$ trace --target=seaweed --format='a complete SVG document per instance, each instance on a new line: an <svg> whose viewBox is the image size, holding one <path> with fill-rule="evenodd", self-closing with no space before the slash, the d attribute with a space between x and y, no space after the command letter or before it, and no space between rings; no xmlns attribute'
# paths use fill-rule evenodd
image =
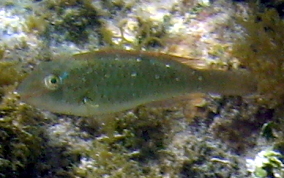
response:
<svg viewBox="0 0 284 178"><path fill-rule="evenodd" d="M1 177L20 177L24 175L28 175L28 171L34 165L36 161L39 157L41 153L42 146L44 145L44 141L42 137L44 133L40 126L40 120L43 119L43 116L28 106L17 102L17 96L9 91L9 94L6 93L0 104L0 113L1 117L0 126L1 130L0 135L0 154L1 166L0 171Z"/></svg>
<svg viewBox="0 0 284 178"><path fill-rule="evenodd" d="M252 6L246 17L238 17L236 23L242 27L243 31L242 36L236 40L232 48L232 53L233 57L237 57L244 66L249 69L258 81L258 92L260 93L259 102L268 106L271 108L275 107L283 103L284 99L284 92L283 88L284 78L283 71L284 73L284 43L283 39L284 33L283 29L284 23L275 9L267 8L261 11L256 5L250 5Z"/></svg>

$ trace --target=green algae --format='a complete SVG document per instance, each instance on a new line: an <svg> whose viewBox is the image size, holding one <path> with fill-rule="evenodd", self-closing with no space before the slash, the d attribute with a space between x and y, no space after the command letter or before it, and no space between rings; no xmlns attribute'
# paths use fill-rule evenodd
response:
<svg viewBox="0 0 284 178"><path fill-rule="evenodd" d="M11 48L21 48L18 46L13 46L1 41L0 54L0 177L20 177L26 175L40 155L40 151L43 144L42 135L43 131L39 126L43 117L43 116L28 106L18 102L19 97L14 93L15 87L26 75L21 68L22 65L13 58L8 58L14 54L10 52Z"/></svg>
<svg viewBox="0 0 284 178"><path fill-rule="evenodd" d="M233 57L237 57L240 61L242 65L250 70L252 74L258 79L258 93L260 94L257 99L258 103L254 104L255 106L262 105L263 109L268 111L267 108L271 111L269 115L265 114L263 118L256 114L254 124L265 118L259 126L256 133L259 137L265 138L268 145L272 147L273 151L262 151L265 155L266 162L261 167L249 170L253 175L253 177L283 177L283 162L281 162L283 158L283 109L282 105L284 100L283 84L284 80L283 70L284 62L283 53L284 47L283 38L284 34L283 32L284 22L276 8L268 8L256 3L250 3L248 13L242 16L237 17L236 24L243 29L243 32L239 38L234 42L232 53ZM256 131L251 128L251 133ZM262 128L260 131L260 125Z"/></svg>
<svg viewBox="0 0 284 178"><path fill-rule="evenodd" d="M19 102L19 96L14 92L17 84L27 75L24 71L22 64L13 60L1 59L0 62L0 131L0 177L19 177L32 176L43 171L48 165L46 163L38 161L43 158L42 154L48 147L45 141L46 137L45 130L43 126L47 122L47 118L34 108ZM4 48L0 50L2 58L6 56Z"/></svg>
<svg viewBox="0 0 284 178"><path fill-rule="evenodd" d="M185 130L177 126L180 117L183 117L173 109L149 108L142 107L133 112L122 114L112 119L112 129L109 125L101 130L99 135L96 139L92 141L92 147L79 152L83 153L81 164L76 164L73 168L76 175L80 177L100 177L104 175L113 178L126 176L133 177L149 177L157 178L167 176L175 178L184 177L226 177L239 174L240 164L238 156L231 154L223 143L216 142L208 133L208 129L196 127L198 125L202 125L202 122L210 122L210 117L205 121L196 119L195 123L193 123ZM94 129L88 129L92 134L96 133ZM90 128L92 124L87 124ZM218 171L222 168L222 172ZM173 128L174 124L176 128Z"/></svg>
<svg viewBox="0 0 284 178"><path fill-rule="evenodd" d="M42 137L43 131L39 126L40 124L39 120L44 117L26 105L18 104L16 96L10 93L5 95L0 104L0 113L1 117L0 122L0 126L1 130L0 135L0 153L1 163L0 174L4 177L17 177L21 175L25 175L26 170L30 169L30 167L37 159L40 156L43 143Z"/></svg>
<svg viewBox="0 0 284 178"><path fill-rule="evenodd" d="M54 7L61 7L60 11L57 12L59 18L55 17L53 17L57 19L49 19L50 22L47 28L49 28L47 33L52 33L51 30L63 35L62 39L76 43L80 43L87 42L90 28L93 26L97 26L100 22L97 20L99 19L97 11L90 5L84 1L75 1L77 2L69 6L75 6L73 7L66 7L63 5L59 4L59 6L54 5Z"/></svg>
<svg viewBox="0 0 284 178"><path fill-rule="evenodd" d="M86 178L90 178L107 176L111 178L122 177L137 177L154 178L158 178L162 177L157 172L151 171L147 167L143 166L138 162L132 159L133 156L138 153L133 152L131 153L123 148L123 146L118 145L114 145L110 149L110 145L103 142L98 139L94 141L92 149L86 152L88 157L83 161L87 162L80 165L74 168L75 175Z"/></svg>
<svg viewBox="0 0 284 178"><path fill-rule="evenodd" d="M273 150L270 148L269 148L258 153L255 159L255 160L248 159L247 162L248 169L251 174L252 178L264 178L269 177L278 178L282 178L284 175L284 165L282 161L281 160L283 159L283 155L278 152Z"/></svg>
<svg viewBox="0 0 284 178"><path fill-rule="evenodd" d="M264 115L265 122L260 125L262 129L257 131L257 135L265 138L269 145L272 145L273 149L281 153L281 158L284 152L283 149L283 109L282 105L284 100L283 84L284 80L283 74L284 72L283 68L284 64L283 52L284 48L283 38L284 34L283 32L284 22L279 13L275 8L266 8L258 4L251 3L249 11L246 15L237 18L236 22L243 30L242 36L235 41L233 48L232 55L240 60L241 64L250 70L252 74L258 79L258 93L261 95L257 97L258 104L253 105L262 105L266 111L268 107L271 114L267 115ZM278 167L268 162L262 169L256 170L255 175L257 177L273 176L275 170L283 174L283 168ZM257 115L255 123L259 122L261 120ZM256 132L252 129L251 133Z"/></svg>
<svg viewBox="0 0 284 178"><path fill-rule="evenodd" d="M247 99L243 99L239 97L226 97L218 102L222 103L222 107L220 109L216 114L217 116L214 120L210 127L212 134L226 144L235 152L239 154L242 154L254 147L258 144L258 140L255 138L259 138L263 133L262 126L274 120L274 110L263 107L258 105L256 101L252 101Z"/></svg>
<svg viewBox="0 0 284 178"><path fill-rule="evenodd" d="M22 80L25 76L24 74L19 72L19 67L18 63L15 62L3 61L0 60L0 87L3 86L7 85L11 85Z"/></svg>
<svg viewBox="0 0 284 178"><path fill-rule="evenodd" d="M23 73L16 63L4 62L0 66L3 78L0 75L2 108L0 108L0 112L4 122L2 126L4 135L1 140L1 145L5 145L2 150L1 158L1 164L3 169L0 173L8 177L15 177L27 175L32 173L40 175L49 169L53 171L52 175L57 177L72 177L72 171L68 170L69 165L56 163L53 162L52 158L45 158L47 163L40 163L43 154L53 154L54 152L47 152L52 146L46 140L46 122L41 119L45 118L37 111L23 104L19 104L16 96L11 95L15 88L15 83L19 82L27 75ZM146 161L148 157L152 160L157 159L159 151L165 148L165 140L169 137L166 133L169 126L169 119L163 120L163 114L160 110L154 111L150 114L145 110L141 109L137 112L138 117L129 116L118 119L113 128L108 127L103 129L108 135L116 133L123 136L110 136L101 142L98 137L94 140L92 151L80 149L77 153L75 149L56 153L60 156L60 162L70 162L66 159L73 160L73 165L77 164L76 159L70 159L74 157L82 157L86 155L96 158L94 154L99 154L100 158L91 172L90 177L95 177L92 175L101 175L107 171L111 171L113 176L128 175L155 177L161 177L158 173L150 169L149 166L141 166L141 162ZM53 36L62 35L58 39L63 41L67 40L77 43L84 43L88 41L88 31L100 23L97 19L99 18L98 14L106 13L97 10L92 6L87 6L84 1L77 1L67 4L61 0L59 5L54 0L50 7L50 12L54 15L49 16L45 15L40 16L32 15L27 17L24 31L42 36L49 35ZM65 149L72 143L65 143L63 140L59 149ZM78 175L84 175L86 170L75 169ZM122 167L122 172L116 174L113 167L119 168ZM5 151L11 151L8 157L4 157ZM44 54L40 53L39 56L41 59ZM54 169L52 165L59 165ZM135 149L140 151L136 154ZM124 122L129 118L128 122ZM57 147L53 147L56 151ZM110 160L103 158L111 158ZM43 4L48 2L46 0Z"/></svg>
<svg viewBox="0 0 284 178"><path fill-rule="evenodd" d="M161 156L160 153L164 150L167 143L172 136L171 133L166 132L175 121L171 119L173 113L166 111L168 114L163 113L161 109L157 108L148 108L142 107L133 113L131 112L125 114L121 114L115 118L112 118L112 122L111 126L106 123L101 126L100 136L93 140L92 147L84 151L84 158L81 163L74 167L75 174L81 177L100 177L104 175L115 178L116 177L150 177L157 178L162 177L157 168L155 169L150 166L152 162L154 162ZM89 128L92 125L88 124Z"/></svg>
<svg viewBox="0 0 284 178"><path fill-rule="evenodd" d="M259 92L262 96L259 101L272 107L276 106L282 103L284 99L283 85L284 79L283 75L284 71L284 57L284 44L283 39L284 33L282 29L284 28L284 22L279 16L279 15L275 9L265 9L261 12L256 6L252 6L250 11L247 17L238 17L237 24L241 25L244 31L243 36L234 43L232 53L234 57L237 57L243 65L247 67L257 79L259 84L258 83Z"/></svg>
<svg viewBox="0 0 284 178"><path fill-rule="evenodd" d="M52 173L53 176L58 177L73 177L71 174L71 164L75 162L78 154L68 151L66 151L69 143L64 142L58 145L59 139L55 144L48 140L51 139L47 132L47 125L52 121L51 117L47 117L37 110L29 106L18 101L19 98L17 94L13 92L15 88L14 85L11 85L0 88L4 90L1 96L0 109L0 177L6 178L31 177L45 177ZM60 155L60 159L58 160L58 155Z"/></svg>
<svg viewBox="0 0 284 178"><path fill-rule="evenodd" d="M29 33L34 32L32 31L37 31L37 33L43 33L45 31L47 24L47 23L44 18L43 16L30 15L30 16L26 18L25 28L24 30Z"/></svg>
<svg viewBox="0 0 284 178"><path fill-rule="evenodd" d="M44 25L36 22L31 16L27 23L29 27L28 29L38 28L42 29L44 28L47 30L41 35L47 39L59 41L69 41L81 45L88 43L94 44L95 43L103 44L109 46L114 46L121 48L130 47L136 49L159 47L164 45L161 38L166 35L165 30L171 24L167 23L167 16L163 17L165 22L157 22L144 17L147 12L139 13L133 17L125 17L129 10L134 4L135 1L114 1L92 2L88 0L78 0L74 1L44 1L43 4L49 7L50 11L54 11L53 15L48 16L44 15L44 17L48 23ZM45 12L49 14L50 12Z"/></svg>
<svg viewBox="0 0 284 178"><path fill-rule="evenodd" d="M88 125L89 135L97 135L92 138L92 148L80 149L68 148L73 144L58 140L62 145L56 149L65 150L56 152L61 162L68 162L64 164L54 164L62 171L53 172L52 177L71 177L75 175L81 177L98 177L106 175L113 177L121 177L130 175L134 177L161 177L168 175L175 177L200 177L204 176L211 177L228 177L231 172L241 172L235 157L231 158L231 154L220 151L225 149L212 140L208 141L203 139L208 133L192 136L192 133L185 133L184 138L189 137L187 141L178 143L172 150L167 147L176 130L172 128L175 122L171 120L174 116L170 114L172 110L158 110L146 108L140 108L132 114L120 115L114 119L113 123L103 128L97 133L97 126ZM69 41L79 44L84 44L94 39L90 37L92 30L98 31L96 39L100 43L115 46L124 47L129 45L134 48L147 48L164 46L163 40L168 38L165 30L169 27L165 24L167 19L163 23L157 24L138 17L140 27L134 41L129 41L124 35L129 25L121 25L122 43L118 44L112 42L116 37L114 33L105 33L113 30L104 26L105 22L118 14L113 12L117 9L121 10L126 5L119 2L113 5L110 1L105 1L104 6L110 8L110 13L93 6L85 5L85 1L76 0L68 1L63 0L59 1L49 0L43 4L49 4L48 17L44 16L38 18L30 17L26 24L29 28L28 32L39 31L41 35L53 38L59 41ZM2 87L1 91L2 100L6 100L0 113L4 113L5 123L9 123L7 133L11 133L12 137L3 141L13 150L13 154L16 158L11 161L5 158L1 159L1 164L5 169L14 171L16 175L25 175L24 172L32 172L28 165L37 165L36 171L52 169L55 160L48 160L46 164L40 165L39 154L51 155L55 152L45 152L43 148L50 147L42 142L43 137L41 124L47 125L41 122L42 115L25 105L20 106L26 108L24 113L17 107L8 102L10 96L9 92L15 88ZM242 125L237 122L246 123L247 117L239 121L236 116L230 121L224 121L222 126L226 128L230 136L237 134L238 138L242 138L242 134L238 133L234 127ZM21 80L21 76L13 79L11 74L19 70L14 70L11 63L10 69L4 67L3 73L11 78L1 84L7 86ZM216 129L216 134L219 130L220 137L225 142L229 141L229 145L233 147L235 143L231 143L230 138L226 137L222 129ZM212 55L221 56L228 48L222 49L222 45L213 50ZM179 158L179 153L175 153L173 149L183 147L180 151L186 153L184 157ZM239 139L237 144L241 144L242 149L251 143ZM18 122L18 117L22 118L21 114L25 115L25 121ZM33 137L23 138L19 135L28 135L33 132ZM201 129L200 125L210 122L203 120L197 129ZM68 160L72 162L73 170L69 170L70 166ZM14 122L21 124L16 126L11 127ZM34 156L29 156L32 151L36 151ZM218 173L219 169L226 170L226 172ZM250 115L246 111L239 115ZM80 165L76 157L82 158ZM94 22L90 22L93 18L97 18ZM42 25L42 19L47 21ZM224 118L232 119L233 118L229 116ZM36 150L39 146L41 151ZM74 33L68 30L73 29ZM17 161L17 157L22 158ZM88 164L84 164L84 159ZM2 174L7 173L3 170ZM222 112L231 112L226 110ZM11 177L15 175L7 175Z"/></svg>

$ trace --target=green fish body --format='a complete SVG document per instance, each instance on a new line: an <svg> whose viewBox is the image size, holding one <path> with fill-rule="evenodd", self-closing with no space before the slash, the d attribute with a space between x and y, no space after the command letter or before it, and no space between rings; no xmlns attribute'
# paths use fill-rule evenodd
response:
<svg viewBox="0 0 284 178"><path fill-rule="evenodd" d="M84 53L75 55L69 60L55 60L48 62L42 62L19 86L17 90L23 101L36 107L58 113L81 116L89 116L113 113L133 108L139 105L185 95L192 92L204 92L234 95L244 95L256 92L256 82L251 76L249 72L235 72L212 70L206 70L196 69L182 62L182 58L164 54L144 52L116 50L103 50L101 51Z"/></svg>

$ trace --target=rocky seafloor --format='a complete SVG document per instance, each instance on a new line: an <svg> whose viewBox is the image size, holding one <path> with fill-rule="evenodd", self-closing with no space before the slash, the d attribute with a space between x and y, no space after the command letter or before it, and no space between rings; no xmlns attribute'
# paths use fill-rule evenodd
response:
<svg viewBox="0 0 284 178"><path fill-rule="evenodd" d="M284 152L283 107L284 56L283 7L284 1L279 1L171 0L156 1L136 0L24 0L19 1L4 0L0 1L0 178L100 178L242 178L246 177L273 178L284 177L283 156ZM90 118L62 115L40 110L21 102L15 90L20 82L42 61L48 61L75 53L106 48L153 51L197 59L206 63L208 68L223 70L248 70L259 80L258 93L252 96L228 96L201 94L192 96L188 101L173 101L174 103L157 106L146 105L116 114L107 118L96 116Z"/></svg>

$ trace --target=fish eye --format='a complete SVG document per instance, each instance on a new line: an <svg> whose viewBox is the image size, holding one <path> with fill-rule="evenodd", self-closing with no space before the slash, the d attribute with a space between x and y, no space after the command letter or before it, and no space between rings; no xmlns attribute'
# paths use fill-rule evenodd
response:
<svg viewBox="0 0 284 178"><path fill-rule="evenodd" d="M56 90L58 88L61 81L60 82L60 78L52 74L53 75L49 75L44 78L44 83L47 88L51 90Z"/></svg>

